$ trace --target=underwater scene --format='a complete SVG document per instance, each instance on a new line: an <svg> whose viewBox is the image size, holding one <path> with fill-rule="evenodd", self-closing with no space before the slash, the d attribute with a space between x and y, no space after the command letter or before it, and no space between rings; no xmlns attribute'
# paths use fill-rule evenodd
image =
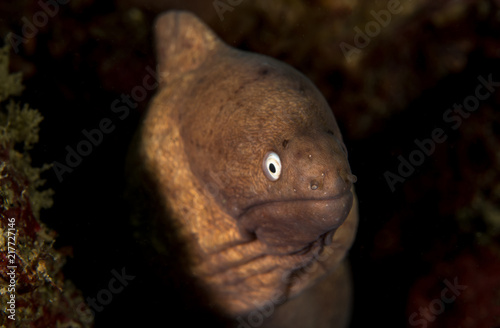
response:
<svg viewBox="0 0 500 328"><path fill-rule="evenodd" d="M20 0L0 3L0 327L39 328L115 327L350 328L365 327L500 328L500 2L496 0L383 1L341 0L114 0Z"/></svg>

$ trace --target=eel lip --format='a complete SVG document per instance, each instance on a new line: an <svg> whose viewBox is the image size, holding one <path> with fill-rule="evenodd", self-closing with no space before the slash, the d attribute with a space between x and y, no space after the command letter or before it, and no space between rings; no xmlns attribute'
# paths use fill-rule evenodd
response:
<svg viewBox="0 0 500 328"><path fill-rule="evenodd" d="M341 226L346 219L351 209L353 202L353 195L349 188L333 197L326 198L275 200L255 204L246 209L239 218L238 224L241 232L253 235L268 246L268 251L273 254L288 254L300 251L320 238L325 238L325 244L330 243L336 229Z"/></svg>

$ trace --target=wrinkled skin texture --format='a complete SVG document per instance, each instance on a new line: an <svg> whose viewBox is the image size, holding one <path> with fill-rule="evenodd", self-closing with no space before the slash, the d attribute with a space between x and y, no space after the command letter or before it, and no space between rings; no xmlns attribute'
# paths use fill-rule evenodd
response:
<svg viewBox="0 0 500 328"><path fill-rule="evenodd" d="M160 87L144 119L136 141L136 160L141 163L143 180L155 185L155 198L165 213L156 214L157 220L171 220L178 236L188 251L189 272L207 294L213 307L234 321L234 326L247 321L248 314L260 306L272 304L272 312L263 324L275 327L343 327L347 325L350 308L350 289L349 270L344 258L353 241L357 225L357 207L352 185L356 178L351 173L341 135L331 110L322 96L307 78L289 66L271 58L234 49L221 42L207 27L191 14L183 12L169 12L159 17L155 27ZM271 181L264 173L263 160L270 150L280 157L282 168L279 180Z"/></svg>

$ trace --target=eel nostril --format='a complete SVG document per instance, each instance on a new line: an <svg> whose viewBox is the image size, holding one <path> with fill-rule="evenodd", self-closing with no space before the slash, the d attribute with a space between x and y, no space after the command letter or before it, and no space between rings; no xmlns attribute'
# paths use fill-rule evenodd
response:
<svg viewBox="0 0 500 328"><path fill-rule="evenodd" d="M310 186L311 190L315 190L319 188L319 182L316 180L312 180Z"/></svg>
<svg viewBox="0 0 500 328"><path fill-rule="evenodd" d="M357 181L357 177L349 172L350 171L339 170L338 173L342 180L346 183L354 183Z"/></svg>
<svg viewBox="0 0 500 328"><path fill-rule="evenodd" d="M357 177L356 176L352 174L348 174L347 177L346 177L349 182L354 183L357 181Z"/></svg>

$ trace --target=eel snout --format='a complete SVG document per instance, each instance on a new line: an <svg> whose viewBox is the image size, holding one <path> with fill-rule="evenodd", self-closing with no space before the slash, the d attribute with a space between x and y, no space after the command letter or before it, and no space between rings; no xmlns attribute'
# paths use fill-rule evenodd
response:
<svg viewBox="0 0 500 328"><path fill-rule="evenodd" d="M269 196L267 199L261 200L245 209L239 220L240 228L245 232L253 235L267 246L269 254L288 254L300 251L321 238L325 238L326 245L330 242L335 232L345 221L351 209L353 202L352 186L357 178L351 173L347 160L346 155L339 142L331 138L317 139L302 138L296 141L291 140L287 149L280 154L283 162L283 174L276 183L276 187L280 190L279 194Z"/></svg>

